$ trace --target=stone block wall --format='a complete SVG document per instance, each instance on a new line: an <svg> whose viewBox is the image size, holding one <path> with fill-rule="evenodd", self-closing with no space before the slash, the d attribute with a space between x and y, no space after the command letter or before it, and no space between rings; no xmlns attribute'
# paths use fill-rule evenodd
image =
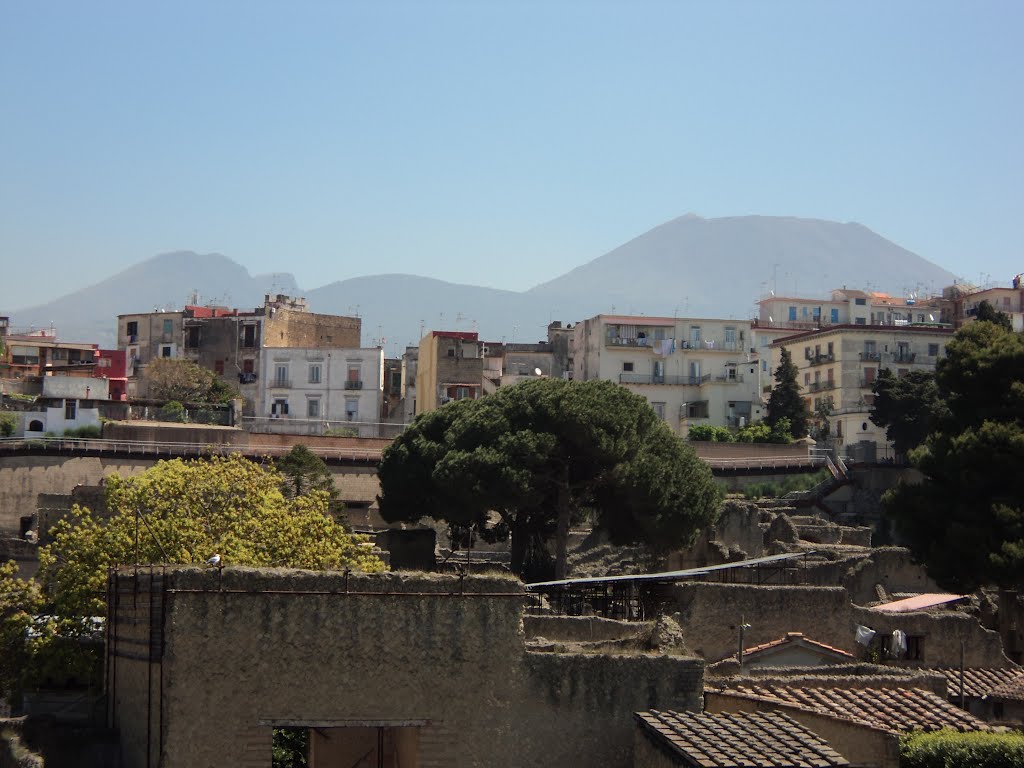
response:
<svg viewBox="0 0 1024 768"><path fill-rule="evenodd" d="M372 576L280 570L168 568L165 583L153 585L167 601L131 602L124 587L112 626L118 639L111 643L112 721L121 729L125 768L142 768L149 748L152 765L166 767L212 765L269 768L271 728L275 725L333 728L418 723L419 766L632 765L632 711L651 708L700 709L703 674L702 661L665 656L531 654L526 651L522 627L523 587L517 580L501 577L459 577L393 573ZM131 657L133 647L154 634L161 639L162 655L150 662ZM140 591L150 590L146 575L139 574ZM131 570L120 577L135 583Z"/></svg>

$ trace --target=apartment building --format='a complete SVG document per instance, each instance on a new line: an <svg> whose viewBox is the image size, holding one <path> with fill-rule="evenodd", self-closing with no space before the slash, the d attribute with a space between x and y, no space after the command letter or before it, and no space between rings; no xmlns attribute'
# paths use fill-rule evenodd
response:
<svg viewBox="0 0 1024 768"><path fill-rule="evenodd" d="M478 399L482 396L484 364L484 346L476 332L431 331L420 340L416 373L416 414L428 412L451 400Z"/></svg>
<svg viewBox="0 0 1024 768"><path fill-rule="evenodd" d="M914 323L932 323L945 322L942 317L944 303L942 297L919 297L915 294L899 297L882 292L873 292L843 288L833 290L828 299L799 297L770 296L759 301L758 325L763 328L776 327L803 330L810 330L837 325L891 325L902 326Z"/></svg>
<svg viewBox="0 0 1024 768"><path fill-rule="evenodd" d="M256 403L260 400L259 375L263 348L358 348L361 343L361 318L310 313L305 300L280 294L273 296L267 294L262 306L249 311L219 307L186 306L181 312L158 312L118 316L118 348L126 350L130 363L130 376L137 377L146 364L157 358L182 358L190 360L211 371L239 390L243 399L243 415L256 416Z"/></svg>
<svg viewBox="0 0 1024 768"><path fill-rule="evenodd" d="M1009 286L993 286L982 288L961 284L948 287L943 291L943 296L949 299L953 308L951 321L957 329L974 320L982 302L986 301L996 310L1009 316L1014 331L1024 331L1024 287L1021 275L1016 275Z"/></svg>
<svg viewBox="0 0 1024 768"><path fill-rule="evenodd" d="M91 377L97 363L98 345L93 344L61 342L52 328L40 330L30 329L23 330L6 328L0 348L0 377L12 379L35 379L53 375Z"/></svg>
<svg viewBox="0 0 1024 768"><path fill-rule="evenodd" d="M876 427L869 418L872 401L871 389L881 369L889 368L897 375L904 375L913 370L934 370L937 361L945 355L945 348L953 333L952 328L933 325L878 325L847 324L824 327L779 338L771 344L772 369L778 366L783 348L789 351L798 370L798 380L808 411L814 411L824 398L831 398L833 414L830 424L830 431L838 446L849 455L870 460L891 454L883 429Z"/></svg>
<svg viewBox="0 0 1024 768"><path fill-rule="evenodd" d="M243 419L251 431L284 432L294 434L332 434L365 437L381 437L381 414L384 386L384 351L380 348L332 348L314 347L292 348L264 348L257 379L259 383L259 405L255 416Z"/></svg>
<svg viewBox="0 0 1024 768"><path fill-rule="evenodd" d="M750 320L599 315L576 324L573 339L573 377L580 380L602 379L616 382L643 396L677 434L685 435L692 425L740 426L759 420L765 415L761 391L761 367L752 341Z"/></svg>

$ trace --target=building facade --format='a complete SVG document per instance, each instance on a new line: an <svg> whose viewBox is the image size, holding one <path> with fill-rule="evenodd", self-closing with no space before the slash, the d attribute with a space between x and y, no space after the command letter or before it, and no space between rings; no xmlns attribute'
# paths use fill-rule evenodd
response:
<svg viewBox="0 0 1024 768"><path fill-rule="evenodd" d="M384 380L384 354L381 348L333 348L305 347L301 348L275 348L263 350L259 375L259 405L257 414L245 420L251 431L283 432L306 434L370 437L381 436L381 414Z"/></svg>
<svg viewBox="0 0 1024 768"><path fill-rule="evenodd" d="M815 412L826 398L831 402L830 433L837 446L853 458L876 459L893 456L885 437L885 430L874 425L869 418L873 397L871 390L881 370L887 368L899 377L913 370L934 370L937 362L945 355L945 348L953 333L953 329L926 325L838 325L782 337L771 344L773 367L778 366L783 348L788 350L798 370L798 382L809 412Z"/></svg>
<svg viewBox="0 0 1024 768"><path fill-rule="evenodd" d="M416 376L416 414L428 412L451 400L470 399L479 399L482 394L484 365L484 345L480 342L477 332L431 331L420 340Z"/></svg>
<svg viewBox="0 0 1024 768"><path fill-rule="evenodd" d="M685 436L692 425L739 427L761 420L765 415L761 391L761 368L751 334L751 321L713 319L599 315L575 325L573 349L573 377L580 380L602 379L617 382L644 397L677 434Z"/></svg>

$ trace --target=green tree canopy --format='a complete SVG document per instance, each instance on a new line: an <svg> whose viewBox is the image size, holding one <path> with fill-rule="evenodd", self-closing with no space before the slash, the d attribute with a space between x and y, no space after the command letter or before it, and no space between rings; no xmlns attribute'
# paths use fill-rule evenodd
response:
<svg viewBox="0 0 1024 768"><path fill-rule="evenodd" d="M149 397L156 400L175 401L182 403L227 403L239 396L237 390L226 383L213 372L189 360L178 358L159 358L146 365L143 375Z"/></svg>
<svg viewBox="0 0 1024 768"><path fill-rule="evenodd" d="M927 565L931 575L949 590L968 591L984 583L1017 588L1024 586L1024 493L1017 474L1024 465L1024 337L999 323L978 321L961 328L947 346L947 356L937 365L936 384L942 406L935 426L924 443L911 453L912 462L926 476L922 484L901 486L887 496L887 507L915 556Z"/></svg>
<svg viewBox="0 0 1024 768"><path fill-rule="evenodd" d="M642 398L613 383L600 381L574 382L552 379L539 379L504 388L480 400L455 402L419 416L385 452L379 469L381 514L387 521L414 521L426 516L461 526L476 525L485 535L494 529L490 515L495 512L512 536L513 570L522 574L539 546L556 534L556 576L564 575L565 545L570 521L589 510L618 543L645 541L658 549L686 545L701 526L712 523L721 494L709 470L689 447L676 438Z"/></svg>
<svg viewBox="0 0 1024 768"><path fill-rule="evenodd" d="M887 439L892 442L897 453L905 454L922 443L939 422L944 412L944 404L940 395L935 373L931 371L914 370L901 377L895 376L890 368L882 368L872 387L874 398L870 413L870 419L875 425L885 428Z"/></svg>
<svg viewBox="0 0 1024 768"><path fill-rule="evenodd" d="M331 513L337 521L343 514L344 508L332 475L325 461L303 445L297 444L289 452L275 461L275 465L283 480L282 490L286 497L291 498L308 495L311 491L319 491L327 494Z"/></svg>
<svg viewBox="0 0 1024 768"><path fill-rule="evenodd" d="M807 435L808 426L807 409L801 394L798 378L798 370L792 359L792 355L786 348L782 348L780 363L774 374L775 384L769 397L767 423L773 429L781 419L789 419L790 435L798 439Z"/></svg>
<svg viewBox="0 0 1024 768"><path fill-rule="evenodd" d="M236 455L207 459L162 461L144 473L126 478L108 476L105 489L110 519L99 519L86 508L74 507L72 517L61 521L52 529L53 544L40 548L40 574L45 596L59 615L80 616L103 615L106 573L108 566L132 563L203 563L214 554L220 554L224 564L332 569L349 567L369 571L383 570L383 563L359 544L366 539L350 535L328 515L329 495L317 489L289 499L281 491L285 479L276 471Z"/></svg>

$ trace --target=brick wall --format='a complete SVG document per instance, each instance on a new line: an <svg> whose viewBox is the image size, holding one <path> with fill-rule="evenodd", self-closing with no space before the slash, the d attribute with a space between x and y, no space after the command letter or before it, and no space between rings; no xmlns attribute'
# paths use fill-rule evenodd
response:
<svg viewBox="0 0 1024 768"><path fill-rule="evenodd" d="M361 319L356 317L347 317L296 311L279 308L265 318L263 338L264 346L269 348L284 347L320 347L357 348L361 347Z"/></svg>

